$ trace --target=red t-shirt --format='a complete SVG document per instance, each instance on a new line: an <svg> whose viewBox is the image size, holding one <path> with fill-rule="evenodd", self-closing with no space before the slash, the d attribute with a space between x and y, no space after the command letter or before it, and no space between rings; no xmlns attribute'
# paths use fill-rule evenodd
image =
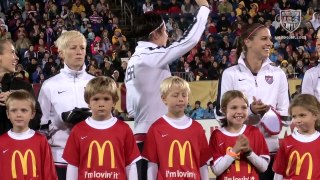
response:
<svg viewBox="0 0 320 180"><path fill-rule="evenodd" d="M320 139L319 134L316 139L310 142L302 142L298 140L292 135L285 137L283 141L281 142L280 147L277 153L273 167L274 172L283 176L284 179L296 180L309 179L315 180L320 178L320 172L318 169L320 166Z"/></svg>
<svg viewBox="0 0 320 180"><path fill-rule="evenodd" d="M84 121L76 125L72 130L63 153L63 158L71 165L78 167L78 179L94 179L98 178L107 179L127 179L126 174L125 167L129 165L140 156L140 154L131 129L127 124L119 120L115 124L109 128L105 129L96 129L88 125L86 121Z"/></svg>
<svg viewBox="0 0 320 180"><path fill-rule="evenodd" d="M167 121L162 118L160 118L151 126L147 134L146 140L144 143L144 147L142 155L145 158L149 161L158 164L158 172L157 179L160 180L195 179L200 180L200 168L211 158L209 153L208 144L203 127L199 123L195 121L191 120L192 122L190 126L183 129L178 129L170 125Z"/></svg>
<svg viewBox="0 0 320 180"><path fill-rule="evenodd" d="M210 139L209 144L213 157L213 162L226 155L226 152L235 145L238 136L233 136L229 133L223 128L217 129L212 132ZM217 177L217 180L222 180L232 178L230 179L238 178L259 179L258 173L259 173L256 169L251 163L244 155L240 155L240 160L235 160L228 169L224 171L221 175ZM250 146L253 152L259 156L262 155L269 156L269 151L266 143L264 138L259 129L253 126L246 126L242 134L244 134L249 140Z"/></svg>
<svg viewBox="0 0 320 180"><path fill-rule="evenodd" d="M45 136L44 136L36 132L31 138L21 140L17 140L12 138L6 133L0 136L0 163L1 161L0 170L0 179L8 180L11 179L22 179L43 180L41 179L50 180L57 180L57 177L54 164L50 147Z"/></svg>

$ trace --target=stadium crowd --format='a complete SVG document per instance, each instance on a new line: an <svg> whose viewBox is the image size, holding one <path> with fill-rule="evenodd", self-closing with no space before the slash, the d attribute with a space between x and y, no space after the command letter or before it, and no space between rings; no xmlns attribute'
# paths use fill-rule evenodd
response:
<svg viewBox="0 0 320 180"><path fill-rule="evenodd" d="M17 76L22 78L31 83L41 83L46 79L58 73L63 66L63 62L58 55L57 49L54 42L64 30L77 30L84 34L87 39L87 53L86 60L87 70L90 74L110 76L118 82L123 82L128 59L131 55L134 47L130 47L129 41L135 41L134 37L128 40L122 33L119 17L115 16L106 0L72 0L22 1L1 1L0 22L0 39L10 39L14 42L19 58L19 64L17 68ZM319 3L308 0L291 1L281 0L265 0L260 2L256 0L247 0L243 1L235 0L210 0L210 6L211 10L206 29L198 45L170 66L173 74L183 77L189 81L198 80L217 80L224 69L236 63L236 44L244 24L251 24L257 22L264 24L269 28L273 38L274 45L270 57L276 66L280 66L289 78L303 78L304 72L318 63L315 51L315 37L320 25ZM193 16L197 9L195 3L189 0L153 1L148 0L144 1L130 1L136 15L153 11L163 15L169 35L169 43L179 39L193 21ZM294 32L290 33L281 26L280 19L280 10L292 9L301 10L301 23Z"/></svg>

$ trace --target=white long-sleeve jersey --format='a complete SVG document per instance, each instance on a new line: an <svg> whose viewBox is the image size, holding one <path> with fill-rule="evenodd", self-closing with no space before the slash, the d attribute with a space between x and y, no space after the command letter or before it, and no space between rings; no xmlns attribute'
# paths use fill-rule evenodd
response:
<svg viewBox="0 0 320 180"><path fill-rule="evenodd" d="M303 77L301 92L304 94L310 94L314 96L319 100L320 100L320 82L319 84L320 78L320 65L315 66L317 67L313 67L307 70L304 75L304 79Z"/></svg>
<svg viewBox="0 0 320 180"><path fill-rule="evenodd" d="M288 82L285 73L278 67L270 65L271 61L269 59L265 59L260 70L255 77L250 70L245 64L242 54L238 60L238 64L230 67L226 69L223 73L219 83L218 92L217 102L218 102L217 110L220 110L220 105L222 96L226 91L231 90L239 90L245 94L250 104L253 102L253 96L261 100L265 104L273 106L277 110L281 116L288 116L289 99L288 86Z"/></svg>
<svg viewBox="0 0 320 180"><path fill-rule="evenodd" d="M54 160L57 163L67 163L62 159L62 155L68 136L69 138L70 129L66 126L61 117L61 113L72 110L76 107L88 107L87 103L84 100L84 92L86 84L94 77L85 71L85 66L84 64L81 71L75 71L68 68L66 64L65 64L63 69L60 70L60 73L46 80L43 84L40 90L38 100L40 104L43 114L41 120L41 124L47 124L50 119L51 123L49 129L49 133L51 137L48 141L51 146L52 151Z"/></svg>
<svg viewBox="0 0 320 180"><path fill-rule="evenodd" d="M286 76L284 72L278 67L270 65L271 61L270 59L265 59L260 70L255 77L250 70L245 64L243 57L243 53L238 60L238 64L225 69L219 82L217 102L216 108L216 112L219 116L220 109L220 105L222 96L226 91L233 90L241 90L248 99L250 105L253 101L254 96L262 101L265 105L271 105L282 116L288 116L289 99L288 84ZM270 152L275 152L279 147L277 135L270 136L262 127L260 129L266 138L266 141ZM250 110L249 113L253 113Z"/></svg>
<svg viewBox="0 0 320 180"><path fill-rule="evenodd" d="M171 75L171 73L168 65L192 49L198 42L205 28L208 15L210 11L206 6L201 6L195 18L193 23L184 34L181 39L167 47L160 47L153 43L149 42L139 41L134 53L128 63L125 78L125 83L127 91L126 98L126 105L129 115L135 119L134 133L146 133L153 122L159 118L167 112L167 109L161 100L160 89L160 85L163 80Z"/></svg>

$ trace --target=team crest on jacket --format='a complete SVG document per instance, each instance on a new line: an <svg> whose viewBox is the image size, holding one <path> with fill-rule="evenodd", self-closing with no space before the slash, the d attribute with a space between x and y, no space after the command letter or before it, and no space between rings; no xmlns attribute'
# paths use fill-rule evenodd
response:
<svg viewBox="0 0 320 180"><path fill-rule="evenodd" d="M273 76L265 76L265 79L268 84L272 84L273 82Z"/></svg>

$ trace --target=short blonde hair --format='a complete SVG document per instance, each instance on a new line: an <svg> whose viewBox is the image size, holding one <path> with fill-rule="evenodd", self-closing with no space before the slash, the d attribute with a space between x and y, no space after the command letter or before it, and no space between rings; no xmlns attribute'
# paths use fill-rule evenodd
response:
<svg viewBox="0 0 320 180"><path fill-rule="evenodd" d="M8 97L5 102L6 107L7 111L10 109L10 103L14 100L22 101L26 101L30 102L30 106L33 112L35 111L36 102L34 96L29 92L25 90L17 90L13 92L8 96Z"/></svg>
<svg viewBox="0 0 320 180"><path fill-rule="evenodd" d="M86 86L84 94L84 98L86 103L89 104L90 98L95 95L99 93L108 93L111 95L114 102L115 104L119 99L119 97L117 91L117 86L115 82L112 78L104 76L99 76L90 80Z"/></svg>
<svg viewBox="0 0 320 180"><path fill-rule="evenodd" d="M85 36L78 31L72 30L71 31L67 31L62 33L56 41L55 43L56 47L57 45L58 51L62 51L66 49L69 45L69 42L72 40L81 38L79 39L82 39L85 43L86 41L86 40Z"/></svg>
<svg viewBox="0 0 320 180"><path fill-rule="evenodd" d="M168 94L170 90L173 86L175 86L187 91L189 96L191 91L189 86L188 82L181 78L176 76L172 76L163 80L161 84L160 85L160 89L161 95L162 97L166 97Z"/></svg>

